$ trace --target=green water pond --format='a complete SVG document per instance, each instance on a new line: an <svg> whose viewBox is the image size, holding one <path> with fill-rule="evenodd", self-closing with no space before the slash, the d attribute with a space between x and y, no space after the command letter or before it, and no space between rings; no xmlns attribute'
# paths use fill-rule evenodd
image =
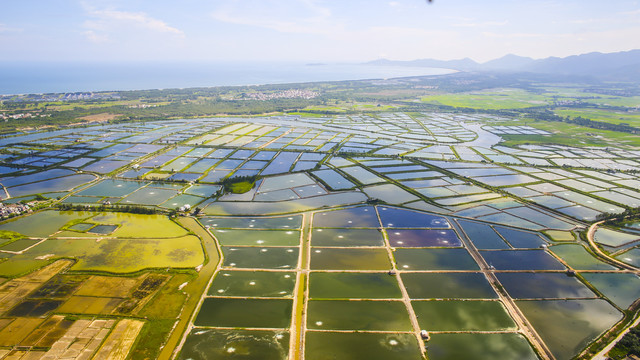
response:
<svg viewBox="0 0 640 360"><path fill-rule="evenodd" d="M397 280L386 273L350 273L332 272L328 273L318 272L311 272L309 280L309 296L313 299L382 299L401 298L402 296Z"/></svg>
<svg viewBox="0 0 640 360"><path fill-rule="evenodd" d="M607 302L601 299L594 299L590 300L521 300L516 303L547 345L557 359L570 359L580 352L586 345L622 318L622 314Z"/></svg>
<svg viewBox="0 0 640 360"><path fill-rule="evenodd" d="M493 299L498 297L485 277L482 273L402 273L401 277L405 287L409 295L412 299Z"/></svg>
<svg viewBox="0 0 640 360"><path fill-rule="evenodd" d="M242 328L279 328L284 329L290 327L292 306L292 300L288 299L245 299L223 298L206 298L203 303L194 323L197 326L227 327Z"/></svg>
<svg viewBox="0 0 640 360"><path fill-rule="evenodd" d="M311 269L318 270L318 269L327 270L387 270L391 268L391 264L386 249L374 249L336 248L316 248L311 249Z"/></svg>
<svg viewBox="0 0 640 360"><path fill-rule="evenodd" d="M308 331L305 338L305 360L329 360L333 359L348 360L359 360L363 359L372 360L420 360L422 357L416 337L412 334L400 333L365 333L361 332L355 333L316 332Z"/></svg>
<svg viewBox="0 0 640 360"><path fill-rule="evenodd" d="M286 360L289 352L289 333L284 331L250 330L244 330L236 329L232 330L195 328L188 335L180 353L177 359L186 360L230 360L234 359L253 360Z"/></svg>
<svg viewBox="0 0 640 360"><path fill-rule="evenodd" d="M496 274L500 282L512 298L519 299L540 299L585 298L593 298L598 297L591 290L574 276L570 276L563 272L561 273L528 273L500 273Z"/></svg>
<svg viewBox="0 0 640 360"><path fill-rule="evenodd" d="M412 301L411 303L417 316L421 329L425 329L429 331L483 331L514 330L517 328L515 323L510 317L502 303L497 301L443 300L445 301Z"/></svg>
<svg viewBox="0 0 640 360"><path fill-rule="evenodd" d="M295 247L291 248L269 247L229 247L223 246L222 251L224 255L224 266L228 267L247 268L276 269L292 269L296 267L298 260L299 249Z"/></svg>
<svg viewBox="0 0 640 360"><path fill-rule="evenodd" d="M615 267L599 260L589 253L582 245L576 244L563 244L559 245L554 245L548 249L564 260L572 269L577 270L615 270Z"/></svg>
<svg viewBox="0 0 640 360"><path fill-rule="evenodd" d="M260 246L298 246L300 242L300 232L296 230L229 230L222 229L218 230L213 230L213 233L220 243L222 245L232 246L235 245L245 245L249 246L253 245Z"/></svg>
<svg viewBox="0 0 640 360"><path fill-rule="evenodd" d="M460 333L458 334L446 333L431 334L431 340L427 343L428 348L427 353L430 360L483 360L487 359L498 360L537 360L538 358L528 342L522 335L514 333L501 333L495 334L473 333Z"/></svg>
<svg viewBox="0 0 640 360"><path fill-rule="evenodd" d="M208 291L208 295L229 296L268 297L291 297L296 283L296 275L292 272L242 271L221 271L216 276Z"/></svg>
<svg viewBox="0 0 640 360"><path fill-rule="evenodd" d="M307 329L336 330L360 330L395 331L412 331L412 326L404 303L400 301L355 301L333 300L312 300L308 302L307 313Z"/></svg>
<svg viewBox="0 0 640 360"><path fill-rule="evenodd" d="M224 218L220 217L203 217L200 220L203 225L215 228L226 228L249 229L299 229L302 224L302 216L298 215L291 215L293 216L279 217L228 217Z"/></svg>
<svg viewBox="0 0 640 360"><path fill-rule="evenodd" d="M582 273L582 276L597 289L622 309L626 309L635 301L640 297L640 279L637 275L629 273Z"/></svg>
<svg viewBox="0 0 640 360"><path fill-rule="evenodd" d="M82 219L92 216L95 213L85 212L75 212L67 211L63 212L49 210L43 211L11 221L5 223L0 226L0 230L12 231L20 233L29 237L37 237L44 238L54 233L67 223L73 220Z"/></svg>

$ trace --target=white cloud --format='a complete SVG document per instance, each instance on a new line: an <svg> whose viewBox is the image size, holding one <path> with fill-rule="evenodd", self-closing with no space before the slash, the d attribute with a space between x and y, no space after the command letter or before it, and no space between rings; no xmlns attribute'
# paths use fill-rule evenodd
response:
<svg viewBox="0 0 640 360"><path fill-rule="evenodd" d="M10 27L2 23L0 23L0 33L20 32L24 31L22 30L24 29Z"/></svg>
<svg viewBox="0 0 640 360"><path fill-rule="evenodd" d="M317 5L314 0L278 1L273 0L267 1L246 0L241 2L233 1L223 4L210 14L213 19L221 22L269 29L284 33L309 34L330 34L338 27L343 27L333 19L330 9Z"/></svg>
<svg viewBox="0 0 640 360"><path fill-rule="evenodd" d="M512 39L539 38L547 35L535 33L504 33L486 32L482 32L482 35L489 38L508 39ZM554 35L554 37L559 37L562 35Z"/></svg>
<svg viewBox="0 0 640 360"><path fill-rule="evenodd" d="M92 30L88 30L84 32L83 33L88 40L95 43L105 43L110 41L109 37L107 35L103 34L99 34Z"/></svg>
<svg viewBox="0 0 640 360"><path fill-rule="evenodd" d="M134 30L138 35L141 29L152 34L164 34L179 38L184 38L184 32L176 27L171 26L164 21L154 18L143 12L133 12L117 10L111 8L107 9L97 9L84 2L82 4L89 19L84 21L83 26L87 30L83 32L84 36L91 42L100 43L111 41L113 35L119 33L122 38L122 33L127 30Z"/></svg>
<svg viewBox="0 0 640 360"><path fill-rule="evenodd" d="M144 13L138 12L129 12L114 10L92 10L88 12L90 16L95 18L102 22L119 23L123 23L132 25L154 31L164 33L170 33L175 35L184 36L184 33L180 30L167 24L164 21L153 18Z"/></svg>
<svg viewBox="0 0 640 360"><path fill-rule="evenodd" d="M629 15L631 16L640 15L640 9L636 9L636 10L621 12L617 13L620 15Z"/></svg>
<svg viewBox="0 0 640 360"><path fill-rule="evenodd" d="M426 29L414 27L392 26L374 26L365 29L336 34L331 38L331 42L341 55L350 57L353 61L362 61L382 57L394 60L411 60L421 58L442 58L449 59L459 57L463 57L461 52L454 51L445 53L439 49L448 48L452 44L460 44L461 40L456 32L438 29Z"/></svg>

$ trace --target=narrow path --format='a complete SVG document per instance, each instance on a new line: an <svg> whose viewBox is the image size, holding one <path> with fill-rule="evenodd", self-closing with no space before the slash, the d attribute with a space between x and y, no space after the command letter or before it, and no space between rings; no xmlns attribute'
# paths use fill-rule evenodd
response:
<svg viewBox="0 0 640 360"><path fill-rule="evenodd" d="M290 333L290 340L289 359L304 359L304 339L306 327L306 312L308 300L308 285L309 263L311 228L311 219L312 215L309 213L303 213L300 243L300 253L298 265L296 269L297 275L296 285L293 294L293 310Z"/></svg>
<svg viewBox="0 0 640 360"><path fill-rule="evenodd" d="M291 133L292 131L293 133L293 128L291 128L286 131L286 132L270 141L258 147L259 149L263 149L266 148L273 143ZM274 157L275 159L275 156Z"/></svg>
<svg viewBox="0 0 640 360"><path fill-rule="evenodd" d="M158 357L158 359L167 360L175 358L180 350L186 338L192 327L193 320L197 313L197 310L205 298L207 289L213 279L213 275L219 270L222 260L217 243L211 234L205 229L200 224L195 218L184 217L177 219L181 225L197 234L201 239L209 261L201 268L197 278L189 283L183 290L188 296L179 319Z"/></svg>
<svg viewBox="0 0 640 360"><path fill-rule="evenodd" d="M605 360L609 358L607 355L610 350L625 336L632 328L640 324L640 317L638 317L633 323L629 325L614 339L603 349L591 359L593 360Z"/></svg>
<svg viewBox="0 0 640 360"><path fill-rule="evenodd" d="M456 221L452 221L455 225L462 241L469 252L479 266L482 273L484 274L504 305L510 315L516 323L521 332L530 342L540 357L544 360L554 360L554 356L536 331L531 325L528 320L516 305L513 299L502 291L502 287L495 274L486 262L470 239Z"/></svg>
<svg viewBox="0 0 640 360"><path fill-rule="evenodd" d="M640 273L640 269L611 257L604 253L597 245L594 239L595 233L599 225L605 221L599 221L590 226L587 233L587 239L590 247L597 255L611 264L636 273L636 274ZM628 333L630 329L636 326L640 323L640 316L628 326L614 339L603 349L592 358L596 360L604 360L608 358L607 354L624 335Z"/></svg>
<svg viewBox="0 0 640 360"><path fill-rule="evenodd" d="M1 185L4 192L5 192L6 196L4 200L7 200L11 198L11 197L6 187L2 184L0 184L0 187Z"/></svg>
<svg viewBox="0 0 640 360"><path fill-rule="evenodd" d="M421 328L414 310L411 304L411 300L405 287L400 274L399 273L395 263L393 253L386 232L382 231L382 223L377 206L376 209L376 214L379 222L380 228L379 228L383 236L385 245L392 268L391 270L395 276L402 294L402 300L407 310L413 329L413 333L416 337L423 359L427 358L425 343L421 336Z"/></svg>
<svg viewBox="0 0 640 360"><path fill-rule="evenodd" d="M594 237L596 231L599 225L605 221L600 221L591 225L588 230L587 234L587 238L590 248L600 257L604 259L608 262L614 265L622 268L628 270L638 273L640 272L640 269L633 266L620 261L607 255L599 248L595 242Z"/></svg>

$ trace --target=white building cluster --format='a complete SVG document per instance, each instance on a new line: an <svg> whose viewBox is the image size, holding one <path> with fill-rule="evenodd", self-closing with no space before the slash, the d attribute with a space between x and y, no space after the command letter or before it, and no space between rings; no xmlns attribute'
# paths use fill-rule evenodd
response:
<svg viewBox="0 0 640 360"><path fill-rule="evenodd" d="M7 218L11 216L15 216L32 211L30 206L27 204L19 204L21 203L13 204L8 204L0 203L0 218Z"/></svg>

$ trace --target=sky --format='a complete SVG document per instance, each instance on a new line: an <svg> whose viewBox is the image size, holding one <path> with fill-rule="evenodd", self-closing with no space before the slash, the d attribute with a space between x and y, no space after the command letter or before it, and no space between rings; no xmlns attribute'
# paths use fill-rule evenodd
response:
<svg viewBox="0 0 640 360"><path fill-rule="evenodd" d="M469 57L481 63L509 54L539 58L554 56L562 57L591 52L616 52L640 48L640 0L433 0L432 4L424 0L126 0L0 0L0 61L111 62L157 61L223 61L360 62L378 59L407 60L428 58L446 60Z"/></svg>

